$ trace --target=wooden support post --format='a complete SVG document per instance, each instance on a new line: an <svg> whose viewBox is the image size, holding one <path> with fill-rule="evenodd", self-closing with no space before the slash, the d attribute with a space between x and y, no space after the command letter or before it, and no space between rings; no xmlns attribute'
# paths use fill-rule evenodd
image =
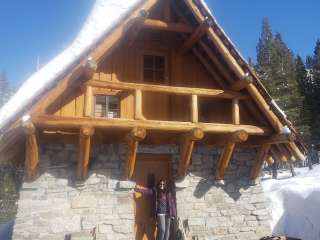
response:
<svg viewBox="0 0 320 240"><path fill-rule="evenodd" d="M125 171L125 174L124 174L126 178L131 179L132 175L133 175L135 166L137 150L138 148L138 142L142 140L146 137L146 130L142 128L134 128L128 133L126 137L126 142L127 140L129 150L127 160Z"/></svg>
<svg viewBox="0 0 320 240"><path fill-rule="evenodd" d="M90 158L90 152L91 138L94 133L94 129L92 127L88 126L84 126L80 128L79 137L79 158L77 167L76 174L79 179L83 179L87 176L88 166Z"/></svg>
<svg viewBox="0 0 320 240"><path fill-rule="evenodd" d="M33 179L37 176L38 172L39 164L39 151L37 138L36 133L36 129L34 125L31 121L27 121L22 123L23 129L26 136L25 149L25 165L27 173L28 178Z"/></svg>
<svg viewBox="0 0 320 240"><path fill-rule="evenodd" d="M278 160L279 161L286 162L288 161L287 156L282 153L277 146L278 145L275 145L270 148L270 152L274 159Z"/></svg>
<svg viewBox="0 0 320 240"><path fill-rule="evenodd" d="M144 116L143 117L142 104L142 91L140 89L136 89L135 92L135 119L140 120L146 120Z"/></svg>
<svg viewBox="0 0 320 240"><path fill-rule="evenodd" d="M195 142L200 140L204 137L204 133L202 129L198 128L194 128L196 129L193 129L185 136L181 152L181 157L179 165L179 175L183 177L184 176L186 175L188 167L189 167Z"/></svg>
<svg viewBox="0 0 320 240"><path fill-rule="evenodd" d="M179 53L182 54L186 53L195 43L197 43L206 32L209 27L208 20L208 18L198 25L198 26L193 32L190 36L190 37L186 39L182 45L178 50Z"/></svg>
<svg viewBox="0 0 320 240"><path fill-rule="evenodd" d="M94 101L93 90L91 86L86 86L85 92L85 96L84 110L84 115L85 117L89 117L93 115L93 109Z"/></svg>
<svg viewBox="0 0 320 240"><path fill-rule="evenodd" d="M228 141L224 148L220 158L217 165L215 175L216 180L223 180L225 172L228 166L232 156L236 143L240 143L246 141L248 138L248 133L244 131L236 131L227 137Z"/></svg>
<svg viewBox="0 0 320 240"><path fill-rule="evenodd" d="M304 154L303 155L297 146L294 142L289 142L287 145L288 148L292 154L297 160L304 160L306 159L306 155L305 157Z"/></svg>
<svg viewBox="0 0 320 240"><path fill-rule="evenodd" d="M196 123L198 122L198 96L193 94L191 98L191 122Z"/></svg>
<svg viewBox="0 0 320 240"><path fill-rule="evenodd" d="M233 124L240 124L240 115L239 102L240 101L236 98L232 100L232 112Z"/></svg>
<svg viewBox="0 0 320 240"><path fill-rule="evenodd" d="M251 170L250 177L252 179L256 179L259 175L261 171L261 169L265 160L267 159L271 145L269 144L263 144L258 151L257 156L256 156L254 164Z"/></svg>

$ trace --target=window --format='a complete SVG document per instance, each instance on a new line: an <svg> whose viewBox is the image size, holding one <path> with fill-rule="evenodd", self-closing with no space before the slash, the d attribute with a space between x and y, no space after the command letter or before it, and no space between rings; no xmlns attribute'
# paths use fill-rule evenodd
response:
<svg viewBox="0 0 320 240"><path fill-rule="evenodd" d="M153 83L164 83L165 81L165 57L163 56L148 55L144 55L143 58L143 78L144 82Z"/></svg>
<svg viewBox="0 0 320 240"><path fill-rule="evenodd" d="M120 100L118 96L112 96L98 95L96 96L95 97L95 103L94 116L97 117L115 118L119 118L120 116Z"/></svg>

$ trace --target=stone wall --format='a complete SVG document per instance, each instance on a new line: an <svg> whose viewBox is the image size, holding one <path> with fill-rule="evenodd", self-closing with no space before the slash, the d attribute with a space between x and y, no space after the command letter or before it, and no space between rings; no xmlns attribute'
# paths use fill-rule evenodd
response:
<svg viewBox="0 0 320 240"><path fill-rule="evenodd" d="M88 174L88 179L82 182L77 181L75 175L78 148L73 145L49 145L41 149L40 176L33 182L24 182L21 189L17 215L14 228L13 239L17 240L24 239L92 239L92 235L96 233L96 239L134 239L133 227L134 223L134 208L132 190L134 183L120 180L126 157L127 149L125 145L102 145L93 147L91 155L91 163ZM215 183L213 176L214 169L219 156L219 150L197 147L193 154L192 164L187 175L183 181L177 178L177 167L179 159L179 146L139 146L139 153L159 153L172 155L173 174L176 181L175 193L178 207L178 215L184 225L189 239L254 239L270 233L268 222L269 214L266 208L266 203L259 183L254 184L249 181L248 177L254 153L243 151L237 151L225 176L225 184Z"/></svg>

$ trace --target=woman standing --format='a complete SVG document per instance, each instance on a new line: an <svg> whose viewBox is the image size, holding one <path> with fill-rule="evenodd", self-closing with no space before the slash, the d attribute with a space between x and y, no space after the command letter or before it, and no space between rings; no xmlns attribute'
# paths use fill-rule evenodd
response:
<svg viewBox="0 0 320 240"><path fill-rule="evenodd" d="M168 191L166 180L160 179L156 187L151 188L137 187L136 186L135 191L152 197L152 211L153 215L157 220L158 229L158 233L157 240L169 240L170 232L171 220L176 217L176 207L174 199L170 191Z"/></svg>

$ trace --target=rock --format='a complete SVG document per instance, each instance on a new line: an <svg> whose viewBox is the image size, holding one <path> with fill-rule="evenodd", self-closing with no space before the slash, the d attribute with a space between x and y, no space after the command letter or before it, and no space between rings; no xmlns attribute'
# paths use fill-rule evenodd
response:
<svg viewBox="0 0 320 240"><path fill-rule="evenodd" d="M94 195L93 193L87 192L83 192L71 199L71 208L75 209L78 208L93 208L97 206L97 200Z"/></svg>

